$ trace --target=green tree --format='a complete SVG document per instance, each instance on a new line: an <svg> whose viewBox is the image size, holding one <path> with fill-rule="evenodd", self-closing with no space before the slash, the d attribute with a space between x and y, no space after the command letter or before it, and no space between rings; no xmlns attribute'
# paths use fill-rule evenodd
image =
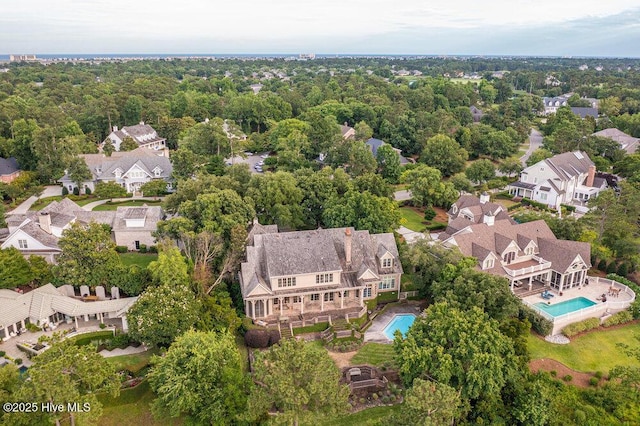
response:
<svg viewBox="0 0 640 426"><path fill-rule="evenodd" d="M407 390L402 410L394 419L394 423L403 425L430 426L451 425L456 423L454 422L462 417L465 411L458 391L445 384L420 379L416 378L413 382L412 387Z"/></svg>
<svg viewBox="0 0 640 426"><path fill-rule="evenodd" d="M19 250L13 247L11 247L0 250L0 270L4 271L0 275L0 288L13 288L31 283L30 282L35 278L27 260L22 255Z"/></svg>
<svg viewBox="0 0 640 426"><path fill-rule="evenodd" d="M463 148L453 139L444 135L436 135L427 140L421 155L420 160L429 166L437 169L441 172L443 176L450 176L463 170L468 157L467 151Z"/></svg>
<svg viewBox="0 0 640 426"><path fill-rule="evenodd" d="M412 195L412 202L417 206L447 206L455 201L458 197L458 192L451 183L443 182L440 171L434 168L421 164L416 167L403 173L401 177L401 181L407 183Z"/></svg>
<svg viewBox="0 0 640 426"><path fill-rule="evenodd" d="M67 404L78 403L80 408L90 407L82 411L61 410L57 412L42 410L35 413L12 414L7 416L8 424L49 424L55 422L59 424L95 424L102 414L102 405L96 395L101 393L115 397L119 396L120 383L113 364L96 352L92 345L77 346L73 339L60 340L60 338L54 337L52 346L33 359L33 363L29 370L29 380L24 381L15 395L16 400L43 403L61 404L66 408Z"/></svg>
<svg viewBox="0 0 640 426"><path fill-rule="evenodd" d="M127 193L125 188L118 184L114 182L106 181L101 181L96 184L95 188L94 193L98 198L110 198L110 199L126 197Z"/></svg>
<svg viewBox="0 0 640 426"><path fill-rule="evenodd" d="M236 424L241 414L245 413L249 381L243 370L241 359L233 336L228 333L221 333L188 331L174 341L164 357L154 357L152 369L148 376L151 387L158 396L153 403L152 410L157 419L187 415L194 419L199 424Z"/></svg>
<svg viewBox="0 0 640 426"><path fill-rule="evenodd" d="M490 160L485 159L481 159L474 162L465 170L465 174L470 180L474 182L483 183L495 177L495 168L493 164Z"/></svg>
<svg viewBox="0 0 640 426"><path fill-rule="evenodd" d="M35 255L31 255L28 259L29 267L31 271L33 278L32 283L36 286L40 286L52 282L53 278L52 267L43 257Z"/></svg>
<svg viewBox="0 0 640 426"><path fill-rule="evenodd" d="M144 196L158 197L167 194L167 182L163 179L153 179L143 184L140 189Z"/></svg>
<svg viewBox="0 0 640 426"><path fill-rule="evenodd" d="M78 188L83 189L83 183L92 179L92 175L91 172L83 159L79 157L74 157L69 161L68 168L68 174L70 178L78 187Z"/></svg>
<svg viewBox="0 0 640 426"><path fill-rule="evenodd" d="M108 157L111 157L112 154L115 150L115 148L111 140L112 139L106 139L103 146L102 150L104 154Z"/></svg>
<svg viewBox="0 0 640 426"><path fill-rule="evenodd" d="M93 222L85 226L77 222L72 224L70 228L65 230L59 240L58 244L62 251L57 260L57 264L53 271L57 282L63 284L71 284L75 286L86 285L93 287L107 284L110 269L117 267L121 261L115 249L115 244L111 238L110 231L100 224Z"/></svg>
<svg viewBox="0 0 640 426"><path fill-rule="evenodd" d="M227 239L230 235L231 229L238 224L245 227L251 222L255 215L251 200L241 198L235 190L227 189L221 190L215 187L209 189L208 193L198 195L194 201L186 200L180 205L179 212L181 216L192 220L195 225L194 231L205 230L223 235Z"/></svg>
<svg viewBox="0 0 640 426"><path fill-rule="evenodd" d="M369 125L366 122L362 121L356 124L354 128L355 132L355 139L359 141L365 142L373 136L373 131Z"/></svg>
<svg viewBox="0 0 640 426"><path fill-rule="evenodd" d="M246 194L255 201L255 209L260 223L267 224L278 224L281 228L290 229L295 229L304 223L304 213L301 205L304 195L292 174L279 171L279 172L262 175L255 175L251 180Z"/></svg>
<svg viewBox="0 0 640 426"><path fill-rule="evenodd" d="M364 143L357 141L347 141L348 147L348 165L347 170L352 177L356 177L366 173L372 173L376 171L377 167L376 159L373 155L370 148Z"/></svg>
<svg viewBox="0 0 640 426"><path fill-rule="evenodd" d="M522 164L519 159L514 157L510 157L502 161L499 166L498 169L501 173L505 174L510 177L514 175L518 175L523 169Z"/></svg>
<svg viewBox="0 0 640 426"><path fill-rule="evenodd" d="M349 191L344 196L334 198L326 204L323 214L323 221L326 227L331 228L351 226L358 230L369 230L372 234L391 232L398 227L400 216L396 203L385 197L378 197L368 192Z"/></svg>
<svg viewBox="0 0 640 426"><path fill-rule="evenodd" d="M0 187L0 224L0 228L6 228L7 226L5 218L5 212L6 212L4 204L1 201L3 197L4 199L4 195L2 192L2 187Z"/></svg>
<svg viewBox="0 0 640 426"><path fill-rule="evenodd" d="M473 183L468 179L464 173L459 173L454 175L449 179L449 183L451 183L457 191L461 192L465 192L469 193L473 191Z"/></svg>
<svg viewBox="0 0 640 426"><path fill-rule="evenodd" d="M252 414L257 418L264 418L268 409L276 409L279 422L297 425L310 414L322 415L327 417L346 412L349 388L339 383L341 373L325 350L307 343L303 340L285 339L265 352L257 352L254 367L253 379L256 384L253 388L249 402Z"/></svg>
<svg viewBox="0 0 640 426"><path fill-rule="evenodd" d="M529 166L533 165L545 159L549 158L553 156L553 153L546 149L540 148L533 151L530 156L526 161L526 165Z"/></svg>
<svg viewBox="0 0 640 426"><path fill-rule="evenodd" d="M383 178L385 179L390 183L397 183L401 173L400 155L394 150L392 146L388 144L384 144L377 149L376 159L378 164L378 168Z"/></svg>
<svg viewBox="0 0 640 426"><path fill-rule="evenodd" d="M122 141L119 148L119 151L131 151L138 148L139 146L136 141L132 138L128 136L126 136Z"/></svg>
<svg viewBox="0 0 640 426"><path fill-rule="evenodd" d="M463 311L443 302L432 305L424 311L424 315L416 319L405 339L398 335L394 342L400 374L405 384L409 385L417 378L427 378L452 387L460 392L462 398L475 399L480 397L493 396L498 398L504 386L516 376L518 370L517 361L513 351L511 339L500 333L497 321L491 319L478 308L474 307L467 311Z"/></svg>

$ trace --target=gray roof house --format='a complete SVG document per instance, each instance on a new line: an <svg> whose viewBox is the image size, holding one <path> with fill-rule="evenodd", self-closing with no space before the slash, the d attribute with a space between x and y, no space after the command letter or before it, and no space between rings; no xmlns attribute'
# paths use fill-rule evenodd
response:
<svg viewBox="0 0 640 426"><path fill-rule="evenodd" d="M166 148L166 139L159 136L156 131L150 125L140 122L139 124L132 126L125 126L120 129L116 126L113 127L112 131L103 142L102 147L107 140L110 140L116 151L120 151L120 145L127 136L132 139L141 147L154 150L162 150Z"/></svg>
<svg viewBox="0 0 640 426"><path fill-rule="evenodd" d="M640 139L629 135L623 132L616 128L609 128L593 133L592 136L604 137L611 139L614 141L619 143L621 149L622 149L628 154L632 154L636 153L640 142Z"/></svg>
<svg viewBox="0 0 640 426"><path fill-rule="evenodd" d="M559 154L528 167L521 172L519 181L513 183L507 186L509 193L516 197L523 197L555 207L561 204L570 204L583 205L591 198L596 196L600 192L608 187L606 179L596 176L596 167L585 152L576 151Z"/></svg>
<svg viewBox="0 0 640 426"><path fill-rule="evenodd" d="M165 151L155 151L144 148L138 148L131 151L121 151L115 152L109 157L104 154L84 154L79 156L84 160L92 174L92 180L83 183L82 187L95 190L95 184L101 181L109 181L117 183L124 187L129 192L138 191L143 184L154 179L162 179L166 181L168 190L172 189L172 164ZM70 191L78 185L66 174L58 181Z"/></svg>
<svg viewBox="0 0 640 426"><path fill-rule="evenodd" d="M112 227L112 237L118 245L125 245L131 250L139 250L141 243L149 246L155 244L153 234L163 214L160 206L146 207L118 207L117 211L86 211L68 198L64 198L60 201L54 201L39 212L31 211L24 215L8 215L7 222L9 235L5 237L0 247L2 249L12 247L18 249L24 256L37 255L43 257L50 263L55 263L55 258L62 252L57 243L64 231L70 228L74 222L86 224L94 222L108 225Z"/></svg>
<svg viewBox="0 0 640 426"><path fill-rule="evenodd" d="M67 286L57 288L50 284L46 285L25 293L7 289L0 289L0 341L7 340L19 334L27 323L52 326L64 321L75 321L77 329L79 320L86 321L96 319L103 323L105 319L117 319L125 332L127 329L126 314L138 297L121 298L117 297L108 299L88 300L68 294Z"/></svg>
<svg viewBox="0 0 640 426"><path fill-rule="evenodd" d="M387 144L387 143L379 139L371 138L364 143L369 147L375 158L377 156L377 152L380 147ZM399 155L401 165L409 164L410 162L408 159L401 155L401 150L396 148L391 147Z"/></svg>
<svg viewBox="0 0 640 426"><path fill-rule="evenodd" d="M16 159L12 157L6 159L0 157L0 182L7 183L11 183L20 173L20 169Z"/></svg>
<svg viewBox="0 0 640 426"><path fill-rule="evenodd" d="M403 272L393 234L370 234L367 230L357 231L352 228L321 229L309 231L279 232L275 226L263 226L256 223L250 232L246 249L246 261L241 264L240 284L247 315L255 320L274 322L285 319L290 321L309 320L319 317L343 318L347 315L358 317L364 313L365 301L387 292L399 293L401 276Z"/></svg>
<svg viewBox="0 0 640 426"><path fill-rule="evenodd" d="M514 293L524 296L537 289L539 291L547 285L560 291L564 289L581 286L585 281L587 271L590 267L590 243L561 240L557 239L544 220L540 220L519 224L511 220L499 220L494 222L488 221L477 223L468 222L466 227L449 228L437 237L445 246L458 248L464 255L477 258L477 269L509 279L511 289Z"/></svg>

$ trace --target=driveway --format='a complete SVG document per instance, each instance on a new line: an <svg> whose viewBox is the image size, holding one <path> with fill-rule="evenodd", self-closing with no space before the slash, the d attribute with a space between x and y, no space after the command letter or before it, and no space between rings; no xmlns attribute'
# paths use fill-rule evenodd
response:
<svg viewBox="0 0 640 426"><path fill-rule="evenodd" d="M421 239L425 239L426 237L424 233L417 232L409 229L403 226L402 226L395 231L400 234L404 238L407 243L408 244L412 244Z"/></svg>
<svg viewBox="0 0 640 426"><path fill-rule="evenodd" d="M543 136L540 131L532 128L529 137L529 147L525 154L519 159L526 168L526 162L533 152L534 151L542 147Z"/></svg>
<svg viewBox="0 0 640 426"><path fill-rule="evenodd" d="M395 201L401 201L408 200L412 198L410 191L406 190L402 190L394 192L394 197Z"/></svg>
<svg viewBox="0 0 640 426"><path fill-rule="evenodd" d="M225 159L225 163L228 165L235 164L248 164L250 169L250 173L259 173L255 168L256 164L257 164L265 159L260 156L264 155L268 155L268 153L257 153L246 157L241 156L237 156L231 159Z"/></svg>
<svg viewBox="0 0 640 426"><path fill-rule="evenodd" d="M45 198L55 196L60 196L62 193L62 186L46 186L41 194L38 196L35 195L30 197L23 202L13 210L6 214L26 214L31 207L37 200L41 198Z"/></svg>

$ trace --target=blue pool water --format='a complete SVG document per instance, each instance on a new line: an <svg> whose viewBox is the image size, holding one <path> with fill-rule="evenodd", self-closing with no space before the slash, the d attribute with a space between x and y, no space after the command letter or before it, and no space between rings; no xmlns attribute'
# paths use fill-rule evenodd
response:
<svg viewBox="0 0 640 426"><path fill-rule="evenodd" d="M27 367L23 365L24 366L19 367L19 372L22 376L23 375L27 372L28 368Z"/></svg>
<svg viewBox="0 0 640 426"><path fill-rule="evenodd" d="M535 306L554 317L556 317L572 312L595 305L598 304L597 303L583 297L576 298L561 302L553 305L549 305L544 302L540 302L535 304Z"/></svg>
<svg viewBox="0 0 640 426"><path fill-rule="evenodd" d="M412 314L403 314L401 315L396 315L384 329L383 332L386 337L390 340L393 340L395 331L398 330L402 333L403 336L406 336L407 332L412 324L414 323L416 316Z"/></svg>

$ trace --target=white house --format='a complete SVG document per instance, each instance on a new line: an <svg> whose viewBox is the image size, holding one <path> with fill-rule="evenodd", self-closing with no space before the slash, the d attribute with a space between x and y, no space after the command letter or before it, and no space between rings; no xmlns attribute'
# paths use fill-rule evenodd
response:
<svg viewBox="0 0 640 426"><path fill-rule="evenodd" d="M116 151L120 151L120 146L124 139L128 137L132 139L137 143L139 147L156 150L163 150L166 146L166 139L159 136L156 131L150 125L140 122L139 124L132 126L125 126L120 129L114 125L112 131L101 145L103 148L105 141L110 140Z"/></svg>
<svg viewBox="0 0 640 426"><path fill-rule="evenodd" d="M114 182L124 187L129 193L138 191L143 184L155 179L162 179L166 181L168 190L172 189L172 164L164 151L153 151L143 147L130 151L121 151L115 152L109 157L104 154L84 154L79 156L84 160L92 174L92 180L83 182L82 187L94 191L97 183L101 181ZM58 181L71 192L78 185L72 181L67 173Z"/></svg>
<svg viewBox="0 0 640 426"><path fill-rule="evenodd" d="M555 207L561 204L581 203L585 202L607 188L607 183L606 179L596 176L596 167L587 154L581 151L575 151L557 155L539 162L526 168L521 172L519 181L513 183L508 186L509 193L514 196L527 198Z"/></svg>

